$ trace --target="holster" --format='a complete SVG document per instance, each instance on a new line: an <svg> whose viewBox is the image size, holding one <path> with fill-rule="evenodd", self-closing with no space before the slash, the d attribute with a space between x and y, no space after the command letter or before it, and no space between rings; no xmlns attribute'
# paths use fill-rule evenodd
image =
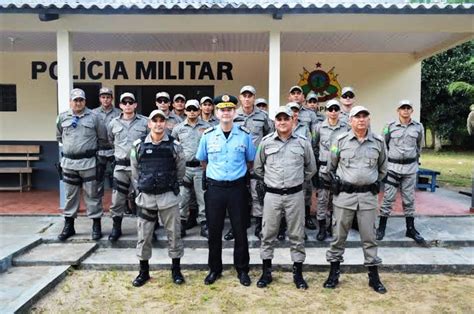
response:
<svg viewBox="0 0 474 314"><path fill-rule="evenodd" d="M133 191L129 193L127 199L128 197L128 206L132 215L136 215L137 213L137 207L135 201L136 195L135 191Z"/></svg>
<svg viewBox="0 0 474 314"><path fill-rule="evenodd" d="M63 180L63 173L62 168L60 163L56 163L54 164L56 169L57 169L58 175L60 180Z"/></svg>
<svg viewBox="0 0 474 314"><path fill-rule="evenodd" d="M103 181L105 176L106 164L103 164L98 161L100 160L97 160L96 165L96 178L98 182L102 182Z"/></svg>
<svg viewBox="0 0 474 314"><path fill-rule="evenodd" d="M380 183L381 182L377 181L371 185L371 191L370 191L373 195L377 195L380 191Z"/></svg>
<svg viewBox="0 0 474 314"><path fill-rule="evenodd" d="M331 180L331 187L330 189L334 195L338 195L340 193L341 189L341 181L339 177L335 174L332 172L329 173Z"/></svg>
<svg viewBox="0 0 474 314"><path fill-rule="evenodd" d="M178 196L180 192L179 185L179 184L176 180L172 188L173 193L177 196Z"/></svg>

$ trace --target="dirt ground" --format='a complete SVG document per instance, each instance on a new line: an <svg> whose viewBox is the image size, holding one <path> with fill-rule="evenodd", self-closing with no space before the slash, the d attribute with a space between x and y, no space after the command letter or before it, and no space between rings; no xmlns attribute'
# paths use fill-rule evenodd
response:
<svg viewBox="0 0 474 314"><path fill-rule="evenodd" d="M342 274L340 284L335 290L321 288L328 273L310 272L304 273L310 287L307 291L297 290L293 285L291 272L273 271L274 282L267 289L258 289L255 284L260 273L256 270L251 272L252 286L244 287L239 284L234 271L225 271L222 278L213 285L207 287L202 283L207 272L194 270L182 271L187 281L183 286L177 286L172 283L169 271L152 271L152 279L145 286L138 288L132 287L131 282L137 273L125 271L96 271L76 270L69 273L67 277L53 290L31 307L32 313L118 313L122 312L137 313L232 313L241 312L264 313L315 313L319 312L382 313L474 313L474 275L426 275L416 274L382 273L381 278L388 290L388 294L382 295L376 293L368 287L366 274Z"/></svg>

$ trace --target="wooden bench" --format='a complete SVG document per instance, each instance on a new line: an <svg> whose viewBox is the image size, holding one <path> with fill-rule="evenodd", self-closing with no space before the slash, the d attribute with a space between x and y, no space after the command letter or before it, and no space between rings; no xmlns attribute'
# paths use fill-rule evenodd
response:
<svg viewBox="0 0 474 314"><path fill-rule="evenodd" d="M0 162L4 161L7 162L24 162L24 166L14 166L10 167L0 166L0 174L19 174L19 186L1 186L0 190L7 191L12 191L19 190L21 193L25 188L28 192L31 188L31 175L34 169L31 165L31 161L38 161L40 158L38 154L40 153L40 145L0 145ZM23 174L26 174L26 185L23 179Z"/></svg>
<svg viewBox="0 0 474 314"><path fill-rule="evenodd" d="M437 175L440 175L440 172L424 168L419 168L418 173L417 171L416 188L419 189L430 189L431 192L435 192L436 188Z"/></svg>

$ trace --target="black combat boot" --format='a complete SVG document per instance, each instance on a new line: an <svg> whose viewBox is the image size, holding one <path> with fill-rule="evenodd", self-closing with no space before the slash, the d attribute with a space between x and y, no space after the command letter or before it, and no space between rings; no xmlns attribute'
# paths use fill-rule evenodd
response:
<svg viewBox="0 0 474 314"><path fill-rule="evenodd" d="M256 221L255 229L254 233L257 238L261 240L262 224L262 217L255 217Z"/></svg>
<svg viewBox="0 0 474 314"><path fill-rule="evenodd" d="M335 289L339 282L340 270L340 262L331 262L331 265L329 275L326 281L324 282L323 287L326 288Z"/></svg>
<svg viewBox="0 0 474 314"><path fill-rule="evenodd" d="M95 218L93 219L92 234L92 240L98 240L102 238L101 225L101 218Z"/></svg>
<svg viewBox="0 0 474 314"><path fill-rule="evenodd" d="M181 229L180 233L182 239L183 238L186 236L186 227L187 221L185 220L181 220Z"/></svg>
<svg viewBox="0 0 474 314"><path fill-rule="evenodd" d="M264 259L263 261L262 270L262 274L260 278L257 282L257 287L262 288L264 288L268 286L272 281L272 260L270 259Z"/></svg>
<svg viewBox="0 0 474 314"><path fill-rule="evenodd" d="M200 234L202 237L209 238L209 235L207 223L206 221L203 221L199 224L201 225L201 229Z"/></svg>
<svg viewBox="0 0 474 314"><path fill-rule="evenodd" d="M414 225L414 217L406 217L406 237L408 237L414 239L416 243L422 245L426 246L427 244L425 240L424 239L415 228Z"/></svg>
<svg viewBox="0 0 474 314"><path fill-rule="evenodd" d="M376 240L381 240L384 238L385 234L386 225L388 217L386 216L380 216L379 223L379 227L377 228L376 235Z"/></svg>
<svg viewBox="0 0 474 314"><path fill-rule="evenodd" d="M233 230L231 227L225 235L224 234L224 239L227 241L233 240L234 239Z"/></svg>
<svg viewBox="0 0 474 314"><path fill-rule="evenodd" d="M121 226L122 224L122 217L120 217L116 216L118 217L113 217L113 225L111 233L109 236L109 241L113 242L117 241L122 234Z"/></svg>
<svg viewBox="0 0 474 314"><path fill-rule="evenodd" d="M368 272L369 282L369 286L373 288L377 293L383 294L387 292L387 291L383 284L381 283L378 272L378 267L376 266L370 266L368 267L369 273Z"/></svg>
<svg viewBox="0 0 474 314"><path fill-rule="evenodd" d="M285 240L286 228L286 219L283 217L282 216L277 238L279 241L283 241Z"/></svg>
<svg viewBox="0 0 474 314"><path fill-rule="evenodd" d="M308 289L308 286L306 282L303 277L302 270L302 262L295 262L293 266L293 280L295 284L296 288L300 289L304 289L304 290Z"/></svg>
<svg viewBox="0 0 474 314"><path fill-rule="evenodd" d="M324 219L322 220L318 220L319 228L318 235L317 233L316 239L319 241L324 241L327 235L326 230L326 220Z"/></svg>
<svg viewBox="0 0 474 314"><path fill-rule="evenodd" d="M171 273L173 282L178 285L185 283L185 281L184 277L181 272L180 263L180 258L173 258L172 260L172 264Z"/></svg>
<svg viewBox="0 0 474 314"><path fill-rule="evenodd" d="M316 226L313 221L310 215L310 206L305 206L305 227L308 229L312 230L316 230Z"/></svg>
<svg viewBox="0 0 474 314"><path fill-rule="evenodd" d="M61 241L64 241L75 234L74 221L75 219L72 217L65 217L65 223L62 232L58 235L58 239Z"/></svg>
<svg viewBox="0 0 474 314"><path fill-rule="evenodd" d="M149 270L149 264L148 260L141 260L140 263L140 268L138 276L135 278L133 282L132 281L133 286L138 287L142 286L150 279Z"/></svg>

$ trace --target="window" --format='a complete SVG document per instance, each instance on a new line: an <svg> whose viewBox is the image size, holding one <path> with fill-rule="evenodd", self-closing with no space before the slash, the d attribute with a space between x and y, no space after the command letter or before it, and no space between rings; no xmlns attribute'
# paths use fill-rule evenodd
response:
<svg viewBox="0 0 474 314"><path fill-rule="evenodd" d="M16 85L14 85L0 84L0 111L17 111Z"/></svg>

